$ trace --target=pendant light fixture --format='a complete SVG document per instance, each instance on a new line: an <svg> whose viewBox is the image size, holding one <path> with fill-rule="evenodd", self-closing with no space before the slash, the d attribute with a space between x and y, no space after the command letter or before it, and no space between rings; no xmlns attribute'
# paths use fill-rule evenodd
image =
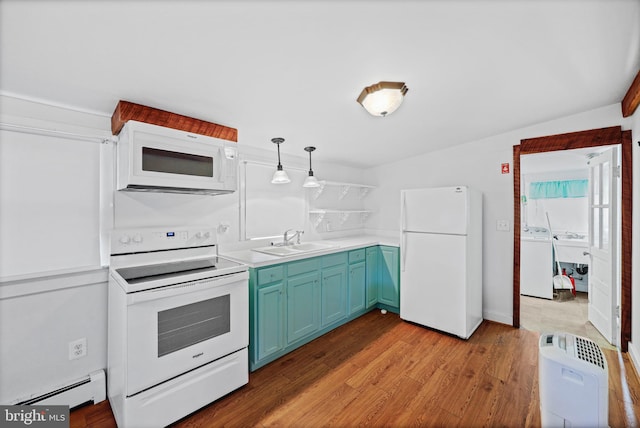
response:
<svg viewBox="0 0 640 428"><path fill-rule="evenodd" d="M312 146L308 146L303 149L309 153L309 163L310 165L308 175L305 180L303 184L303 187L308 188L320 187L320 185L317 179L314 175L312 168L311 157L311 153L316 150L316 148Z"/></svg>
<svg viewBox="0 0 640 428"><path fill-rule="evenodd" d="M277 169L274 174L271 183L276 184L282 184L289 183L290 181L288 174L284 171L280 161L280 152L279 148L280 144L284 142L284 138L276 137L277 138L272 138L271 142L277 145L278 158L278 162Z"/></svg>
<svg viewBox="0 0 640 428"><path fill-rule="evenodd" d="M371 115L384 117L394 112L401 104L408 89L404 82L394 82L382 81L364 88L357 100Z"/></svg>

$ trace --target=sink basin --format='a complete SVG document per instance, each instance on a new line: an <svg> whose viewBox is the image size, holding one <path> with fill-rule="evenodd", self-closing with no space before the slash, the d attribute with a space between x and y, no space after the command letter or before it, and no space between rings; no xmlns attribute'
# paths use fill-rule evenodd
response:
<svg viewBox="0 0 640 428"><path fill-rule="evenodd" d="M270 246L266 247L262 247L253 249L251 250L254 251L272 255L281 256L291 255L300 253L300 251L293 249L289 247L279 246Z"/></svg>
<svg viewBox="0 0 640 428"><path fill-rule="evenodd" d="M277 256L287 256L308 253L316 251L320 251L335 247L334 245L316 242L309 242L305 243L297 244L286 246L270 246L251 249L254 251Z"/></svg>
<svg viewBox="0 0 640 428"><path fill-rule="evenodd" d="M305 252L312 251L317 251L327 249L334 247L334 245L322 243L314 242L309 242L305 243L295 244L289 247L297 250Z"/></svg>

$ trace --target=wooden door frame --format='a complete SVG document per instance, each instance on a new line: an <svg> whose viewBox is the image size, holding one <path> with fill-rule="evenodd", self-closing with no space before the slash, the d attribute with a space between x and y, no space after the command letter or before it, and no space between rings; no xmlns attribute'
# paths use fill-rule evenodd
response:
<svg viewBox="0 0 640 428"><path fill-rule="evenodd" d="M622 131L620 126L520 140L520 145L513 145L513 204L514 209L513 286L513 327L520 328L520 252L521 232L520 155L612 145L621 144L622 195L621 200L621 243L620 275L621 281L620 316L620 342L618 346L623 352L627 352L629 343L631 339L632 256L632 171L632 140L631 131Z"/></svg>

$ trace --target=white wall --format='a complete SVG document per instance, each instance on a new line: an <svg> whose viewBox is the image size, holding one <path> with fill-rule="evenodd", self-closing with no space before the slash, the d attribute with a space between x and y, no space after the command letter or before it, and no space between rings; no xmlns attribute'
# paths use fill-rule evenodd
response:
<svg viewBox="0 0 640 428"><path fill-rule="evenodd" d="M106 368L107 335L107 292L106 271L96 271L79 274L28 280L21 283L1 284L2 292L0 299L0 341L2 348L0 352L0 404L11 403L46 393L78 380L94 371ZM69 361L69 342L85 338L87 345L87 357Z"/></svg>
<svg viewBox="0 0 640 428"><path fill-rule="evenodd" d="M508 162L512 168L512 146L519 144L521 139L620 125L623 121L619 103L610 106L509 132L381 166L366 171L366 175L378 186L366 203L379 211L370 219L370 228L399 234L399 199L400 189L457 185L468 185L481 191L484 195L483 204L483 304L484 318L508 324L512 324L513 272L512 266L513 254L513 231L501 232L496 230L496 221L508 220L512 230L513 210L513 174L501 174L501 164Z"/></svg>
<svg viewBox="0 0 640 428"><path fill-rule="evenodd" d="M107 274L93 255L91 268L76 266L87 262L81 257L67 258L60 262L53 264L46 260L25 264L22 269L32 271L9 280L5 279L0 282L0 389L0 404L6 404L48 392L106 367L106 312ZM1 123L86 135L90 137L110 137L110 117L1 96L0 101ZM59 230L55 233L31 233L50 223L50 207L33 205L24 216L16 218L14 224L4 225L0 235L8 228L26 232L19 235L2 235L3 240L11 238L14 244L34 247L32 255L43 259L57 251L65 251L76 239L73 230ZM87 357L69 361L69 342L81 338L87 338ZM59 246L47 243L47 253L40 250L43 235L50 239L55 235L63 241ZM43 200L56 204L51 198L38 198L38 189L32 189L31 196L34 200ZM54 143L62 152L65 147L77 147L80 142L75 140L69 145ZM54 269L64 269L66 273L43 275L42 271ZM0 196L0 204L6 204L8 195L3 192ZM94 141L85 143L93 148L101 145ZM3 183L3 185L20 187L21 183ZM65 211L57 205L55 213L60 215ZM92 254L99 252L97 238ZM49 161L55 161L57 157L48 152ZM96 168L96 184L99 180L100 169ZM34 164L26 162L22 167L27 169ZM92 195L91 199L98 203L100 199ZM2 151L4 157L9 151ZM45 169L50 173L55 169ZM45 175L41 180L49 179Z"/></svg>

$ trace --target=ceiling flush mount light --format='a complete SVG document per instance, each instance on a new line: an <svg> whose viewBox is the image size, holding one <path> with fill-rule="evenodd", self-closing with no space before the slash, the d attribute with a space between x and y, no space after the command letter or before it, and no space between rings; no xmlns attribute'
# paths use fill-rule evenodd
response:
<svg viewBox="0 0 640 428"><path fill-rule="evenodd" d="M314 175L312 168L311 157L311 153L317 148L310 146L304 148L304 150L308 152L309 154L309 163L310 165L308 175L305 180L303 184L303 187L310 188L316 187L320 187L320 185L317 179Z"/></svg>
<svg viewBox="0 0 640 428"><path fill-rule="evenodd" d="M283 169L280 160L280 152L279 148L280 144L284 142L284 138L276 137L278 138L272 138L272 143L276 144L278 151L278 162L277 169L273 176L271 183L276 184L282 184L289 183L290 180L287 174Z"/></svg>
<svg viewBox="0 0 640 428"><path fill-rule="evenodd" d="M404 82L394 82L382 81L364 88L357 100L371 115L384 117L394 112L401 104L408 89Z"/></svg>

